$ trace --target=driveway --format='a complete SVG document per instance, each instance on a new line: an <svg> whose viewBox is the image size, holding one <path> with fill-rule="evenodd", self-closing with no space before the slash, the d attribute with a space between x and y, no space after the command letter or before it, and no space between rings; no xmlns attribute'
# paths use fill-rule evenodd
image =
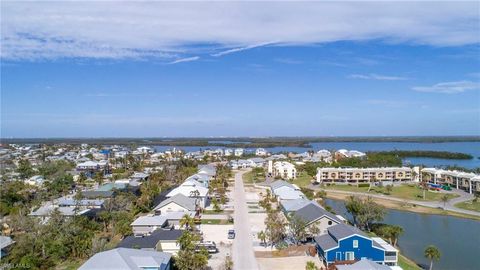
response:
<svg viewBox="0 0 480 270"><path fill-rule="evenodd" d="M235 174L234 203L234 226L236 234L235 240L233 242L233 250L232 254L234 265L234 269L239 270L258 270L258 265L254 255L252 240L252 234L249 220L245 193L242 176L246 171L240 171Z"/></svg>

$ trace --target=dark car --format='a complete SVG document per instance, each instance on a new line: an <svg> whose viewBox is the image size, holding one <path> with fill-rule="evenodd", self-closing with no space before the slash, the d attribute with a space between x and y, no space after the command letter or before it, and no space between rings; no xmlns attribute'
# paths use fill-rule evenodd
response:
<svg viewBox="0 0 480 270"><path fill-rule="evenodd" d="M228 233L228 239L234 239L235 237L235 230L231 229L233 230L229 230Z"/></svg>

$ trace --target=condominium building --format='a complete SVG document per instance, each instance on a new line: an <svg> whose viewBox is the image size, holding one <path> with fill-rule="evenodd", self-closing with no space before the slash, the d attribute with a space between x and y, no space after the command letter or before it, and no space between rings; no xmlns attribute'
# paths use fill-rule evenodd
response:
<svg viewBox="0 0 480 270"><path fill-rule="evenodd" d="M273 176L275 177L279 176L285 179L295 179L297 175L297 173L296 169L294 165L288 162L282 161L278 161L273 164Z"/></svg>
<svg viewBox="0 0 480 270"><path fill-rule="evenodd" d="M421 170L422 180L435 184L439 184L443 185L447 184L454 188L462 189L470 193L480 192L480 175L472 173L468 173L454 170L447 170L432 168L425 168Z"/></svg>
<svg viewBox="0 0 480 270"><path fill-rule="evenodd" d="M355 183L379 181L412 181L416 180L418 173L413 173L418 171L418 167L413 168L405 167L392 167L370 168L337 168L329 167L327 168L318 168L316 178L318 183Z"/></svg>

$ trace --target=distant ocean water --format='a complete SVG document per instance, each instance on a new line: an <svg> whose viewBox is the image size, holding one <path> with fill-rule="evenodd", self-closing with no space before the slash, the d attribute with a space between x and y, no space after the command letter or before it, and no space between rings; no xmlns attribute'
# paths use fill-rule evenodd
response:
<svg viewBox="0 0 480 270"><path fill-rule="evenodd" d="M470 160L452 160L444 159L422 158L405 158L403 163L417 165L422 164L428 166L442 166L455 165L471 169L480 167L480 142L451 142L433 143L391 142L321 142L319 143L311 143L312 148L294 147L280 147L266 148L266 150L272 153L287 152L295 152L299 153L311 150L317 151L321 149L334 150L342 149L357 150L365 152L370 151L412 150L446 151L451 152L458 152L472 155L474 158ZM205 147L191 146L185 147L181 146L176 148L181 149L188 152L209 149L226 148L213 146ZM171 146L154 146L159 151L163 151L174 148ZM247 148L246 151L254 151L254 148Z"/></svg>

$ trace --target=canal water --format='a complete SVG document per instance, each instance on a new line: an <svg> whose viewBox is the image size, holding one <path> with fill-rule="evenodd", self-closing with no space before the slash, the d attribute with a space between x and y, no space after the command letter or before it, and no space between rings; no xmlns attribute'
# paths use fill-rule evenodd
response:
<svg viewBox="0 0 480 270"><path fill-rule="evenodd" d="M394 224L403 227L405 233L398 239L398 245L402 253L409 258L422 265L428 265L429 261L423 256L425 247L429 245L434 245L440 250L441 254L440 261L434 263L434 270L476 270L480 269L480 222L468 219L447 216L423 214L394 210L389 210L383 222L387 224ZM327 205L331 206L336 213L351 219L351 216L347 212L343 201L326 199Z"/></svg>
<svg viewBox="0 0 480 270"><path fill-rule="evenodd" d="M316 151L323 149L332 150L344 149L361 151L365 152L370 151L412 150L444 151L453 152L459 152L472 155L475 158L468 160L456 160L425 158L405 158L403 163L407 164L433 166L440 166L455 165L471 169L480 167L480 142L456 142L434 143L386 142L324 142L322 143L311 143L311 148L297 147L278 147L266 148L266 150L272 153L289 152L295 152L300 153L311 150ZM176 148L189 152L209 149L226 148L211 146L207 147L191 146L181 146ZM156 151L163 151L174 148L171 146L156 146ZM247 151L255 152L255 148L246 148ZM229 141L223 141L220 143L225 143Z"/></svg>

